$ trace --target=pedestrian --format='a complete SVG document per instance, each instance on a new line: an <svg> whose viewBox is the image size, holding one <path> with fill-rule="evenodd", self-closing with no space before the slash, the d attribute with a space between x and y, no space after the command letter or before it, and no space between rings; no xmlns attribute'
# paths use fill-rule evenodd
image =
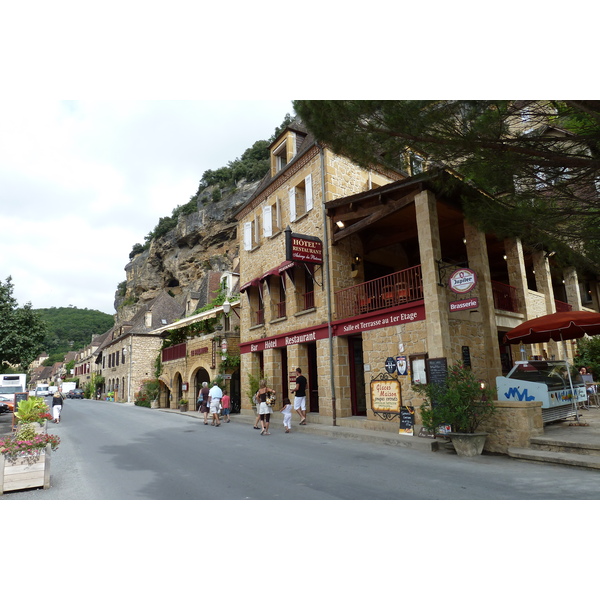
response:
<svg viewBox="0 0 600 600"><path fill-rule="evenodd" d="M210 388L209 393L209 398L210 412L212 416L212 421L211 425L216 426L220 426L219 411L221 408L221 401L223 393L219 386L213 381L213 387Z"/></svg>
<svg viewBox="0 0 600 600"><path fill-rule="evenodd" d="M275 394L275 391L267 386L265 378L260 381L260 386L255 397L257 403L259 416L261 425L261 435L270 435L269 431L270 415L273 414L273 409L267 402L267 396L271 394Z"/></svg>
<svg viewBox="0 0 600 600"><path fill-rule="evenodd" d="M296 370L297 375L296 380L296 386L294 390L295 395L294 404L294 408L301 418L299 425L306 425L306 395L307 379L302 375L302 371L299 366Z"/></svg>
<svg viewBox="0 0 600 600"><path fill-rule="evenodd" d="M208 425L208 416L210 408L209 405L209 388L207 382L203 382L202 387L199 393L198 400L200 404L199 409L200 413L204 415L204 425Z"/></svg>
<svg viewBox="0 0 600 600"><path fill-rule="evenodd" d="M289 433L291 430L292 408L291 401L286 397L283 401L283 406L280 412L282 412L283 416L283 424L285 428L285 433Z"/></svg>
<svg viewBox="0 0 600 600"><path fill-rule="evenodd" d="M231 403L230 396L228 395L226 390L223 390L223 396L221 400L222 412L223 417L227 419L227 420L223 422L230 423L230 411Z"/></svg>
<svg viewBox="0 0 600 600"><path fill-rule="evenodd" d="M52 406L53 422L58 424L60 421L60 416L63 405L63 397L61 393L57 391L53 396Z"/></svg>

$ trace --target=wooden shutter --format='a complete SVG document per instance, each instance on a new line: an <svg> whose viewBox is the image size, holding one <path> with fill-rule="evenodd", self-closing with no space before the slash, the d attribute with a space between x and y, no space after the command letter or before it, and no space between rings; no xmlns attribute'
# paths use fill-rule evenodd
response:
<svg viewBox="0 0 600 600"><path fill-rule="evenodd" d="M313 197L312 180L312 176L310 173L305 179L305 198L306 212L310 211L313 207Z"/></svg>
<svg viewBox="0 0 600 600"><path fill-rule="evenodd" d="M247 221L244 225L244 249L248 251L252 249L252 223Z"/></svg>

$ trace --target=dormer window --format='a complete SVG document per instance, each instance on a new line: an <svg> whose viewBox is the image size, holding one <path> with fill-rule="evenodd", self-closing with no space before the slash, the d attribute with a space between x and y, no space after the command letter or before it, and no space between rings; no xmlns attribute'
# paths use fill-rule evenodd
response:
<svg viewBox="0 0 600 600"><path fill-rule="evenodd" d="M281 170L286 166L288 162L287 157L287 139L285 139L278 147L273 150L273 154L275 161L275 172L279 172Z"/></svg>

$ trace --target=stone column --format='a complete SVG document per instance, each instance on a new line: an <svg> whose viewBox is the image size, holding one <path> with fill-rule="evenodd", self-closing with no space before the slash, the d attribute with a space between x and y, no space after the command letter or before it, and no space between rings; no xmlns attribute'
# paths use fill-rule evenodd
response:
<svg viewBox="0 0 600 600"><path fill-rule="evenodd" d="M533 254L533 261L536 281L537 291L544 295L546 314L552 314L556 312L554 293L552 283L550 267L548 259L543 251L538 251ZM548 351L548 358L552 357L559 358L562 353L556 342L551 341L547 343ZM537 317L542 315L533 315Z"/></svg>
<svg viewBox="0 0 600 600"><path fill-rule="evenodd" d="M519 311L523 313L526 320L533 317L533 311L529 297L526 270L521 240L517 238L506 239L504 243L507 259L507 264L509 279L509 284L516 289Z"/></svg>
<svg viewBox="0 0 600 600"><path fill-rule="evenodd" d="M583 308L581 300L581 296L579 286L579 281L575 267L569 267L564 269L563 274L567 298L567 302L572 306L572 311L579 311Z"/></svg>
<svg viewBox="0 0 600 600"><path fill-rule="evenodd" d="M419 242L425 306L427 325L427 351L430 357L450 357L451 351L449 321L449 312L445 288L438 285L438 262L442 257L439 231L438 216L435 195L426 189L415 197L416 218Z"/></svg>
<svg viewBox="0 0 600 600"><path fill-rule="evenodd" d="M489 382L494 382L496 376L502 372L494 304L485 234L472 225L465 221L464 226L469 267L477 273L479 298L479 314L481 315L482 335L484 342L485 353L484 360L485 379Z"/></svg>

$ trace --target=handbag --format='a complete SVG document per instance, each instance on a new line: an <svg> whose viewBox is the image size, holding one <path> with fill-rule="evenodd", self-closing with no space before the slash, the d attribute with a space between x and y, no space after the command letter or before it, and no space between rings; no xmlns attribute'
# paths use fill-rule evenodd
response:
<svg viewBox="0 0 600 600"><path fill-rule="evenodd" d="M274 405L276 401L276 396L275 392L267 392L266 397L266 402L267 406L271 406L270 407Z"/></svg>

